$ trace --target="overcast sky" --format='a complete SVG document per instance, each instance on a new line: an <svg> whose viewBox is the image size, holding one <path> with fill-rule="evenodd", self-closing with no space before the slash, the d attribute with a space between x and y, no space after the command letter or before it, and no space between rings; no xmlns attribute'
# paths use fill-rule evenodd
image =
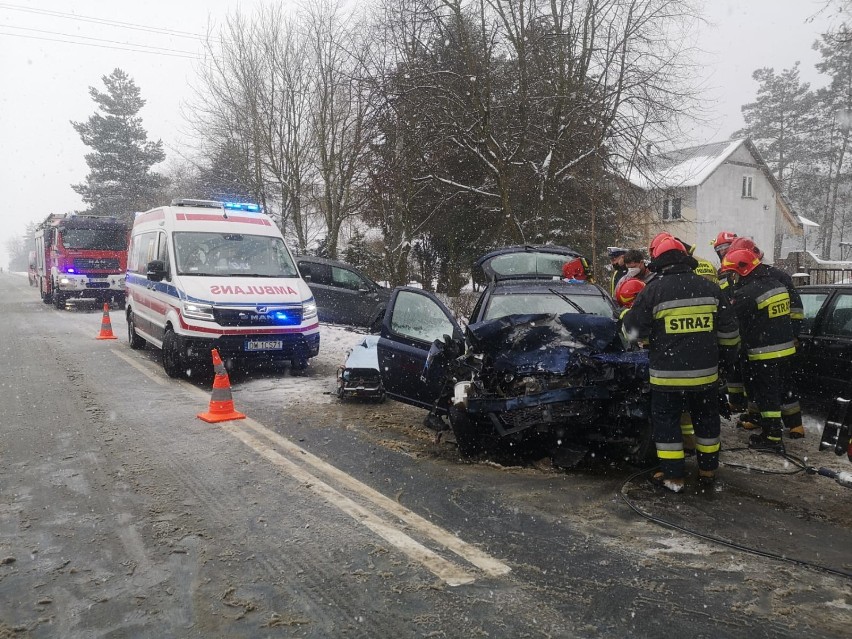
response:
<svg viewBox="0 0 852 639"><path fill-rule="evenodd" d="M201 48L198 36L239 6L248 11L257 3L253 0L145 0L141 3L92 0L14 0L0 3L0 144L0 190L4 203L0 210L0 267L7 265L6 244L9 237L23 235L27 222L43 220L51 212L64 212L84 207L70 184L82 182L88 171L83 157L87 150L68 121L84 121L96 110L87 87L104 88L100 78L119 66L135 80L147 102L140 114L151 139L164 141L167 158L181 154L185 129L180 106L190 96L195 74L195 59ZM754 99L756 86L750 76L755 69L769 65L779 71L801 61L802 77L818 87L824 83L813 67L818 57L810 46L825 27L825 18L806 23L822 4L819 0L707 0L704 10L707 24L698 27L695 43L702 51L707 110L713 119L709 126L697 128L684 144L725 140L743 124L739 106ZM282 4L297 7L295 0L282 0Z"/></svg>

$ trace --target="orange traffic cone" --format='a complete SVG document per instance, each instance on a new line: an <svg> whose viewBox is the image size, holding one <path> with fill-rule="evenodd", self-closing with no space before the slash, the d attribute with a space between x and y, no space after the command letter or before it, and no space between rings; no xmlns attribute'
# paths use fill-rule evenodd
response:
<svg viewBox="0 0 852 639"><path fill-rule="evenodd" d="M217 349L212 349L212 355L215 375L209 409L207 413L200 413L196 416L205 422L212 423L246 418L245 414L235 411L232 398L229 377Z"/></svg>
<svg viewBox="0 0 852 639"><path fill-rule="evenodd" d="M112 330L109 312L109 304L104 302L102 322L100 332L96 338L97 340L117 339Z"/></svg>

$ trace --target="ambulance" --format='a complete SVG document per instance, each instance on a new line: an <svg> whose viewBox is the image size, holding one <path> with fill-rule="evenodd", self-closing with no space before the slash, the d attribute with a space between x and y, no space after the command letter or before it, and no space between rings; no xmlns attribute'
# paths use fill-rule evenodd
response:
<svg viewBox="0 0 852 639"><path fill-rule="evenodd" d="M277 226L256 204L182 199L137 215L132 228L126 275L126 312L129 346L140 350L148 344L161 349L164 371L171 377L185 376L197 365L211 364L211 349L215 347L226 362L262 360L278 363L289 362L292 371L301 371L319 351L320 338L316 304L309 288L301 276Z"/></svg>

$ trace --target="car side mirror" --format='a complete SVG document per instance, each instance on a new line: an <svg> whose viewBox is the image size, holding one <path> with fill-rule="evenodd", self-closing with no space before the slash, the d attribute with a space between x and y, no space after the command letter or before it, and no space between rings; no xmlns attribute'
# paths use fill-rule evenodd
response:
<svg viewBox="0 0 852 639"><path fill-rule="evenodd" d="M146 266L147 271L146 275L148 280L158 282L163 280L167 274L165 263L160 260L152 260Z"/></svg>

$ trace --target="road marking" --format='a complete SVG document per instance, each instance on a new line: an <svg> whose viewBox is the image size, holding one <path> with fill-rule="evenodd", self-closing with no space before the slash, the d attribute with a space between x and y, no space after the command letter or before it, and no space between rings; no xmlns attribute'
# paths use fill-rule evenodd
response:
<svg viewBox="0 0 852 639"><path fill-rule="evenodd" d="M111 352L139 371L154 382L162 386L166 385L168 383L161 376L133 358L115 349L110 349Z"/></svg>
<svg viewBox="0 0 852 639"><path fill-rule="evenodd" d="M245 418L242 422L281 447L293 457L303 461L400 519L442 545L491 576L499 576L507 574L511 571L510 567L457 537L339 469L310 453L291 441L250 418Z"/></svg>
<svg viewBox="0 0 852 639"><path fill-rule="evenodd" d="M327 477L393 515L421 533L429 537L490 576L502 576L512 571L509 566L431 522L303 448L252 418L248 417L238 422L222 423L223 430L233 435L278 465L287 464L305 477L307 483L316 482L335 494L340 499L346 500L360 511L357 515L341 507L347 514L367 525L360 512L366 513L376 520L379 526L393 532L388 534L400 535L436 558L441 558L385 522L298 465L296 460L309 465ZM185 380L164 380L160 374L160 370L112 348L115 354L161 385L177 385L188 394L209 399L209 394ZM244 424L290 454L289 458L266 446L241 429ZM471 580L448 584L455 585L472 582L473 578L463 572L460 573ZM395 545L394 541L371 526L367 526ZM246 438L268 450L268 455L249 442ZM443 579L441 575L424 563L434 573ZM340 507L337 501L329 499L330 502ZM445 562L458 570L453 563ZM409 554L401 545L401 550ZM270 456L278 456L273 460ZM282 464L275 460L280 459Z"/></svg>
<svg viewBox="0 0 852 639"><path fill-rule="evenodd" d="M414 560L422 564L434 574L451 586L473 583L474 577L456 565L443 558L333 488L279 453L261 441L242 430L235 423L222 423L220 427L244 443L297 480L303 482L304 486L357 521L371 530Z"/></svg>

